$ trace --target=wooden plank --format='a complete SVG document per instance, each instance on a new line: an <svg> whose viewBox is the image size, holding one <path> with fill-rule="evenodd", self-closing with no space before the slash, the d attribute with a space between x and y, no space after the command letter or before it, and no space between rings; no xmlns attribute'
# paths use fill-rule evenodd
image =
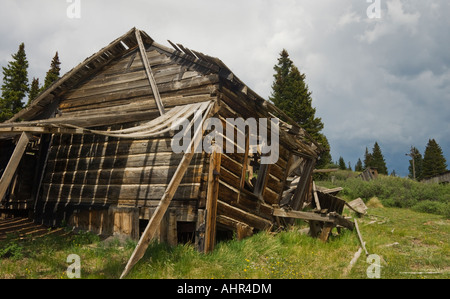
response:
<svg viewBox="0 0 450 299"><path fill-rule="evenodd" d="M39 127L35 126L22 126L19 124L17 125L12 125L9 127L0 127L0 135L22 134L24 132L39 134L84 134L84 130L67 128L57 128L49 126L43 126Z"/></svg>
<svg viewBox="0 0 450 299"><path fill-rule="evenodd" d="M357 213L362 215L366 215L367 213L367 206L366 206L361 198L358 198L348 203L345 203L349 208Z"/></svg>
<svg viewBox="0 0 450 299"><path fill-rule="evenodd" d="M201 136L203 136L203 123L209 116L212 109L213 104L208 104L205 114L201 121L201 124L195 132L192 140L188 147L189 150L184 155L177 170L171 180L166 190L141 237L120 278L124 278L135 264L142 258L158 227L181 181L194 155L194 150L201 141Z"/></svg>
<svg viewBox="0 0 450 299"><path fill-rule="evenodd" d="M165 114L165 110L157 87L156 82L154 77L148 60L147 53L145 50L142 40L140 31L137 28L135 32L139 47L142 61L143 61L149 82L153 91L153 94L161 116L162 115Z"/></svg>
<svg viewBox="0 0 450 299"><path fill-rule="evenodd" d="M303 203L305 200L305 194L307 190L307 186L310 181L311 177L311 175L314 165L314 160L308 160L306 165L305 166L301 176L295 192L292 199L292 207L294 210L298 210L302 208Z"/></svg>
<svg viewBox="0 0 450 299"><path fill-rule="evenodd" d="M316 206L316 209L319 211L321 211L321 208L319 199L317 193L317 191L314 180L313 182L313 194Z"/></svg>
<svg viewBox="0 0 450 299"><path fill-rule="evenodd" d="M206 214L205 242L204 252L210 252L214 249L215 245L216 227L217 207L217 203L219 192L219 178L220 174L221 154L217 149L214 149L211 155L210 160L208 176L207 189Z"/></svg>
<svg viewBox="0 0 450 299"><path fill-rule="evenodd" d="M218 218L220 214L221 215L226 216L239 222L245 223L245 224L258 230L264 230L270 228L272 225L272 221L256 215L257 214L247 212L242 209L228 204L218 199Z"/></svg>
<svg viewBox="0 0 450 299"><path fill-rule="evenodd" d="M369 254L365 246L365 243L362 238L359 228L358 223L356 218L354 218L354 222L356 230L358 237L359 240L362 248L364 249L366 256L370 255Z"/></svg>
<svg viewBox="0 0 450 299"><path fill-rule="evenodd" d="M131 200L137 203L141 200L145 202L147 200L158 200L164 195L168 185L166 184L154 184L150 185L146 184L121 185L101 185L71 184L48 184L44 183L42 187L47 202L55 201L62 202L90 203L97 204L109 203L112 204L119 203L123 200ZM200 184L189 183L181 185L181 182L179 187L173 195L174 198L187 200L190 199L198 199Z"/></svg>
<svg viewBox="0 0 450 299"><path fill-rule="evenodd" d="M114 114L109 114L91 115L79 117L59 117L41 120L23 122L14 124L10 123L1 123L0 128L9 128L17 126L26 127L40 126L57 125L66 124L70 124L85 127L101 126L106 125L140 121L152 119L156 118L159 115L157 111L137 111L130 113L125 113L121 112ZM79 131L73 131L75 133Z"/></svg>
<svg viewBox="0 0 450 299"><path fill-rule="evenodd" d="M240 179L239 191L238 196L238 201L237 199L238 203L241 195L241 191L243 190L246 178L246 174L248 166L248 162L249 144L249 132L247 131L245 135L245 151L242 163L242 171ZM247 178L250 179L250 177Z"/></svg>
<svg viewBox="0 0 450 299"><path fill-rule="evenodd" d="M176 170L177 166L173 165L174 166L160 166L140 167L113 169L94 169L82 171L73 171L47 172L44 177L44 182L47 183L57 184L106 185L123 185L134 185L142 184L145 190L148 188L144 185L161 184L168 184ZM201 183L205 176L202 172L203 170L201 166L195 165L190 165L187 170L185 175L183 178L182 183Z"/></svg>
<svg viewBox="0 0 450 299"><path fill-rule="evenodd" d="M328 239L332 229L335 226L331 223L325 223L322 229L319 239L324 242L326 242Z"/></svg>
<svg viewBox="0 0 450 299"><path fill-rule="evenodd" d="M0 202L5 195L8 188L12 180L23 155L30 139L32 135L27 132L23 132L21 135L13 153L6 167L0 180Z"/></svg>
<svg viewBox="0 0 450 299"><path fill-rule="evenodd" d="M360 246L357 252L356 251L353 257L348 266L344 269L343 274L345 276L347 276L350 272L354 265L356 263L360 256L362 251L362 249Z"/></svg>
<svg viewBox="0 0 450 299"><path fill-rule="evenodd" d="M327 223L331 223L345 227L353 231L353 223L342 216L335 213L330 213L326 215L324 214L320 214L308 212L296 211L287 211L283 209L274 209L273 216L290 218L301 219L311 221L318 221Z"/></svg>
<svg viewBox="0 0 450 299"><path fill-rule="evenodd" d="M330 223L334 223L336 222L336 218L321 214L313 213L309 212L295 211L286 211L283 209L274 209L273 216L290 218L301 219L305 220L318 221Z"/></svg>

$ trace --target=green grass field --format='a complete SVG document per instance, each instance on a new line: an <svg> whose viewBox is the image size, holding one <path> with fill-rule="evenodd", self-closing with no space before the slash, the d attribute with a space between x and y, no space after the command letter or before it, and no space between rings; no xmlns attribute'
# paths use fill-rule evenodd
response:
<svg viewBox="0 0 450 299"><path fill-rule="evenodd" d="M127 278L171 279L176 278L207 279L340 279L344 278L357 279L367 278L367 269L372 265L368 263L364 251L350 270L349 264L360 246L356 232L344 230L338 235L336 230L326 243L299 232L308 225L301 222L280 233L262 232L241 241L233 240L218 243L215 250L209 254L199 253L189 244L172 247L164 244L152 243L143 259L135 266ZM450 221L448 215L449 187L436 185L430 187L408 180L393 178L386 178L368 183L345 176L333 184L327 181L317 183L326 187L343 186L342 196L347 200L354 199L359 193L369 206L368 215L357 219L362 236L369 254L377 254L380 261L380 279L450 279ZM71 253L80 256L81 278L90 279L119 278L137 242L101 241L99 237L90 233L70 233L64 236L48 236L35 239L18 240L14 235L0 242L0 278L41 278L68 279L67 270L72 261L67 262L67 258ZM347 216L355 216L347 210L343 210ZM440 204L430 209L430 202Z"/></svg>
<svg viewBox="0 0 450 299"><path fill-rule="evenodd" d="M272 279L367 278L366 272L369 265L363 252L351 271L346 270L354 254L360 248L356 232L344 231L338 236L336 231L327 243L299 233L302 223L285 232L275 233L262 232L242 241L233 240L220 243L211 254L200 254L189 244L172 247L162 244L153 243L142 260L138 263L127 278L189 278L212 279L243 279L247 278ZM357 220L369 254L376 254L380 256L381 264L380 277L385 279L408 278L450 278L450 221L442 216L416 212L408 209L390 208L369 208L370 215ZM80 256L81 268L81 278L91 279L118 278L134 248L135 242L122 243L115 241L107 243L99 240L98 236L88 233L80 233L60 237L50 236L32 240L5 240L0 243L4 255L0 260L0 278L44 278L65 279L67 269L70 264L66 261L69 254L76 254Z"/></svg>

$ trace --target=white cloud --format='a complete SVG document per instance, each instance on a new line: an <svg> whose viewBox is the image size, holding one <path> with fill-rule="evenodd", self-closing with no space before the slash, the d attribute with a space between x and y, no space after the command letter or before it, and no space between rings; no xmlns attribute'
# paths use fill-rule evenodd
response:
<svg viewBox="0 0 450 299"><path fill-rule="evenodd" d="M436 138L446 154L450 155L449 131L450 99L450 37L446 31L450 26L450 20L447 15L450 10L450 2L446 0L421 1L382 0L382 19L367 18L366 9L370 4L363 0L318 1L294 0L272 1L268 0L224 1L198 0L188 1L166 0L105 1L95 0L81 0L81 20L68 19L65 12L69 4L64 0L27 1L23 0L3 0L0 15L0 62L3 67L21 42L25 42L27 54L30 64L29 75L43 78L55 51L59 51L64 73L135 26L145 31L158 42L165 44L168 39L209 55L219 57L241 79L265 99L270 95L273 72L280 50L286 48L295 64L306 74L306 79L313 96L313 104L325 125L325 133L330 141L334 158L341 156L353 163L362 156L365 145L371 148L376 140L387 150L408 148L412 145L422 148L429 138ZM395 166L396 171L402 173L400 166ZM408 166L403 165L403 173Z"/></svg>
<svg viewBox="0 0 450 299"><path fill-rule="evenodd" d="M403 2L400 0L393 0L386 2L387 7L386 11L380 19L367 19L366 21L369 27L359 38L360 40L371 44L383 37L390 34L395 35L404 31L408 32L410 35L414 35L417 31L418 22L420 17L420 13L416 11L411 13L406 12L403 6Z"/></svg>

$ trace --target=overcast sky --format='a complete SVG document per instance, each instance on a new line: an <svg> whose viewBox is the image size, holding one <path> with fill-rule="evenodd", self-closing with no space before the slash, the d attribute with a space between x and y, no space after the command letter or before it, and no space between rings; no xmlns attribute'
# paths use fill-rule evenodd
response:
<svg viewBox="0 0 450 299"><path fill-rule="evenodd" d="M267 100L270 95L274 72L273 68L282 49L286 49L294 63L306 76L307 83L313 94L313 104L325 125L324 132L330 142L333 161L341 156L354 167L358 158L363 159L365 148L371 149L377 140L386 159L389 172L395 169L397 174L404 176L408 173L409 158L405 155L413 144L423 155L428 140L433 137L442 148L450 165L450 1L446 0L314 0L229 0L225 1L207 0L182 1L168 0L145 1L141 0L123 1L103 0L2 0L0 15L0 65L5 67L20 43L24 41L30 66L29 77L39 77L42 84L55 52L59 51L63 74L133 27L143 30L158 42L167 45L168 39L209 55L220 58L235 74L251 88ZM372 1L380 1L380 11L377 7ZM76 1L80 3L78 12L74 5ZM369 18L378 13L380 18Z"/></svg>

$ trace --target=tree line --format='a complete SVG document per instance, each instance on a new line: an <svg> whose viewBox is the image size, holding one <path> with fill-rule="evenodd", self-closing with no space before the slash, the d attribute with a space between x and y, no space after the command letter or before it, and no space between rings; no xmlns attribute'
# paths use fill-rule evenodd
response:
<svg viewBox="0 0 450 299"><path fill-rule="evenodd" d="M429 139L425 149L424 156L422 156L418 149L412 145L410 152L405 155L411 157L408 168L409 172L408 177L419 181L425 178L437 175L447 171L447 163L444 155L442 149L435 139ZM367 146L366 148L363 161L359 158L354 168L354 171L360 172L367 168L377 168L378 173L388 175L388 171L385 160L380 147L376 141L371 153L369 152ZM344 158L341 156L336 164L340 170L352 170L350 162L346 165ZM395 176L395 169L390 174Z"/></svg>
<svg viewBox="0 0 450 299"><path fill-rule="evenodd" d="M29 64L26 55L24 43L21 43L17 52L11 55L12 59L7 65L6 67L2 67L3 73L3 82L1 87L0 108L0 122L4 122L12 117L22 109L30 104L42 91L46 89L54 82L59 79L61 70L59 57L57 51L50 64L50 68L46 74L43 85L40 86L39 78L33 78L30 86L28 75L28 70Z"/></svg>

